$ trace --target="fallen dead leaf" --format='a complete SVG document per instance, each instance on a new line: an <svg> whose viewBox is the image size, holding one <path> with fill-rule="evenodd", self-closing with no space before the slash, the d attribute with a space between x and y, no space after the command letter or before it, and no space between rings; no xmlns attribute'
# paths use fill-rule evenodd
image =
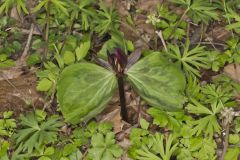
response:
<svg viewBox="0 0 240 160"><path fill-rule="evenodd" d="M214 42L226 42L231 36L231 32L225 29L225 26L220 26L218 25L214 27L207 33L207 36L211 38L213 41Z"/></svg>
<svg viewBox="0 0 240 160"><path fill-rule="evenodd" d="M123 126L122 119L120 113L120 108L116 108L116 109L109 111L105 114L102 114L100 120L100 122L106 122L104 121L111 122L113 125L113 131L114 133L118 133L122 131Z"/></svg>
<svg viewBox="0 0 240 160"><path fill-rule="evenodd" d="M139 9L140 9L144 11L154 11L152 10L156 9L156 7L157 5L162 3L162 0L146 0L148 1L144 0L139 0L136 7Z"/></svg>
<svg viewBox="0 0 240 160"><path fill-rule="evenodd" d="M224 74L225 74L230 77L234 80L238 82L240 82L240 65L238 64L239 65L235 64L230 64L224 67Z"/></svg>
<svg viewBox="0 0 240 160"><path fill-rule="evenodd" d="M13 7L11 10L10 16L17 21L22 23L23 21L23 15L17 11L17 7Z"/></svg>

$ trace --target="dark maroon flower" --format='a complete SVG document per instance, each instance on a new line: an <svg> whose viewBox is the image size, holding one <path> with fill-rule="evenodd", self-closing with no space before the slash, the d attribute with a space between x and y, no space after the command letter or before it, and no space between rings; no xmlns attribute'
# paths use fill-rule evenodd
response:
<svg viewBox="0 0 240 160"><path fill-rule="evenodd" d="M117 49L112 53L108 53L108 61L110 65L111 65L113 70L118 74L116 75L123 75L128 62L128 58L126 54L123 53L121 49L117 48L119 49Z"/></svg>

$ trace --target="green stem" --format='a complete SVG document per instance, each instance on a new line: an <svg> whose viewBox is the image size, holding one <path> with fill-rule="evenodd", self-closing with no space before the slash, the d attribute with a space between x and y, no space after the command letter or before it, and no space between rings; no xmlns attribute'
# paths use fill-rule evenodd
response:
<svg viewBox="0 0 240 160"><path fill-rule="evenodd" d="M49 43L49 32L50 18L50 9L49 5L50 5L48 2L47 11L47 22L46 26L45 37L46 47L44 49L43 61L45 61L47 59L48 49L49 45L48 47Z"/></svg>
<svg viewBox="0 0 240 160"><path fill-rule="evenodd" d="M180 20L179 20L170 34L167 38L168 39L172 38L173 32L174 34L176 30L180 24L183 20L183 19L190 9L190 7L188 7L184 12L181 17Z"/></svg>
<svg viewBox="0 0 240 160"><path fill-rule="evenodd" d="M227 8L225 0L223 0L224 10L224 11L227 15L228 10L227 12ZM227 17L228 24L230 25L231 23L230 19ZM234 37L234 34L232 28L231 31L232 37Z"/></svg>

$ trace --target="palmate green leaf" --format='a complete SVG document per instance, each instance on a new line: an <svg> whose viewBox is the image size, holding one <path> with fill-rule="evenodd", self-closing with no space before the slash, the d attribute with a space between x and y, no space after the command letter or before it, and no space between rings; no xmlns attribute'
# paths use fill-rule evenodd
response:
<svg viewBox="0 0 240 160"><path fill-rule="evenodd" d="M108 8L103 4L100 5L101 10L98 10L97 13L98 16L94 22L95 24L95 31L101 36L109 31L114 31L118 29L119 25L119 19L116 11L112 8Z"/></svg>
<svg viewBox="0 0 240 160"><path fill-rule="evenodd" d="M28 14L27 8L26 7L26 3L25 5L26 1L24 0L2 0L0 3L0 16L5 10L6 15L7 13L10 9L11 8L14 6L16 6L19 13L21 13L21 9L24 13Z"/></svg>
<svg viewBox="0 0 240 160"><path fill-rule="evenodd" d="M207 53L204 49L204 46L196 46L195 48L191 49L190 48L190 42L191 41L187 40L185 46L183 43L182 45L183 49L184 49L182 53L180 47L176 45L168 44L169 52L166 52L167 55L175 61L176 61L177 64L181 65L181 66L186 74L189 76L189 75L196 76L200 77L199 69L203 68L207 69L209 66L208 51Z"/></svg>
<svg viewBox="0 0 240 160"><path fill-rule="evenodd" d="M187 108L189 112L203 116L204 114L204 117L194 121L189 121L189 122L193 127L192 132L198 136L199 135L202 133L211 137L212 137L214 132L219 133L220 133L221 129L221 128L217 120L217 118L216 114L220 112L223 107L223 105L221 101L219 102L215 102L212 104L211 105L211 109L205 106L193 99L191 99L191 100L193 104L188 104Z"/></svg>
<svg viewBox="0 0 240 160"><path fill-rule="evenodd" d="M187 9L185 11L195 23L201 22L201 21L207 24L211 19L217 20L218 19L218 15L216 11L215 11L216 9L211 2L204 0L169 0L172 2L180 5Z"/></svg>
<svg viewBox="0 0 240 160"><path fill-rule="evenodd" d="M172 135L169 135L169 137L165 139L164 135L158 133L153 136L154 141L153 145L144 145L139 149L136 151L137 155L136 159L139 160L170 160L174 152L176 151L178 143L175 143L173 142L174 138ZM159 155L160 155L160 157L156 156Z"/></svg>
<svg viewBox="0 0 240 160"><path fill-rule="evenodd" d="M60 122L58 118L52 117L47 119L47 120L40 123L38 122L37 117L35 114L31 113L26 116L22 116L21 119L21 125L22 129L19 130L15 136L15 141L19 149L23 151L28 151L28 153L32 153L33 149L36 149L45 144L47 144L53 142L57 140L57 133L59 129L63 124L64 123Z"/></svg>
<svg viewBox="0 0 240 160"><path fill-rule="evenodd" d="M152 116L154 120L153 119L153 124L155 124L159 126L160 127L165 127L169 129L173 130L177 132L180 130L181 124L181 120L176 118L172 113L174 113L180 115L184 113L180 112L168 112L161 110L157 108L151 107L153 108L148 109L148 111L147 112Z"/></svg>
<svg viewBox="0 0 240 160"><path fill-rule="evenodd" d="M176 111L181 109L185 99L182 93L185 87L185 79L183 73L173 64L163 57L158 54L160 53L153 53L148 56L144 58L131 67L127 72L127 78L139 95L149 104L154 107L157 107L169 111Z"/></svg>
<svg viewBox="0 0 240 160"><path fill-rule="evenodd" d="M65 68L61 74L57 87L58 91L57 95L61 110L66 121L76 124L82 121L86 121L92 118L103 110L105 105L111 98L114 93L115 89L116 89L117 83L115 75L111 72L105 69L94 64L86 63L80 63L78 64L74 64Z"/></svg>
<svg viewBox="0 0 240 160"><path fill-rule="evenodd" d="M43 0L42 2L41 0L37 6L33 8L32 12L36 12L38 11L43 7L45 7L46 10L48 10L48 6L51 5L51 7L53 7L59 12L61 12L68 16L69 16L69 14L67 8L67 3L63 1L59 0Z"/></svg>
<svg viewBox="0 0 240 160"><path fill-rule="evenodd" d="M226 29L229 30L233 30L237 33L240 33L240 26L239 28L240 24L240 18L239 14L232 10L233 9L228 8L228 13L223 17L227 17L225 18L233 20L236 22L233 22L226 26Z"/></svg>
<svg viewBox="0 0 240 160"><path fill-rule="evenodd" d="M90 157L95 160L114 160L122 155L123 151L121 147L117 145L114 138L114 133L112 132L110 132L105 135L101 134L102 133L97 133L93 135L91 140L92 148L91 148L88 150L89 154Z"/></svg>

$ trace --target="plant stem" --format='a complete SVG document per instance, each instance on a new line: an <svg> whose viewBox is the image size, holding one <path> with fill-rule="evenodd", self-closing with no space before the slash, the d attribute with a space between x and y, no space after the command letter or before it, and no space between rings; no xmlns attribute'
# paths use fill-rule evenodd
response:
<svg viewBox="0 0 240 160"><path fill-rule="evenodd" d="M188 7L184 12L181 17L180 19L174 27L171 33L170 34L166 39L171 39L173 34L173 32L174 34L176 30L180 24L183 20L183 19L190 9L190 7Z"/></svg>
<svg viewBox="0 0 240 160"><path fill-rule="evenodd" d="M127 122L128 122L128 117L126 105L125 92L124 87L124 83L123 76L118 76L118 83L119 95L120 99L121 113L122 119Z"/></svg>
<svg viewBox="0 0 240 160"><path fill-rule="evenodd" d="M44 49L43 57L43 61L46 61L48 52L49 42L49 32L50 18L50 9L49 5L50 5L48 2L47 11L47 21L46 19L47 23L46 21L45 36L44 38L46 45Z"/></svg>

